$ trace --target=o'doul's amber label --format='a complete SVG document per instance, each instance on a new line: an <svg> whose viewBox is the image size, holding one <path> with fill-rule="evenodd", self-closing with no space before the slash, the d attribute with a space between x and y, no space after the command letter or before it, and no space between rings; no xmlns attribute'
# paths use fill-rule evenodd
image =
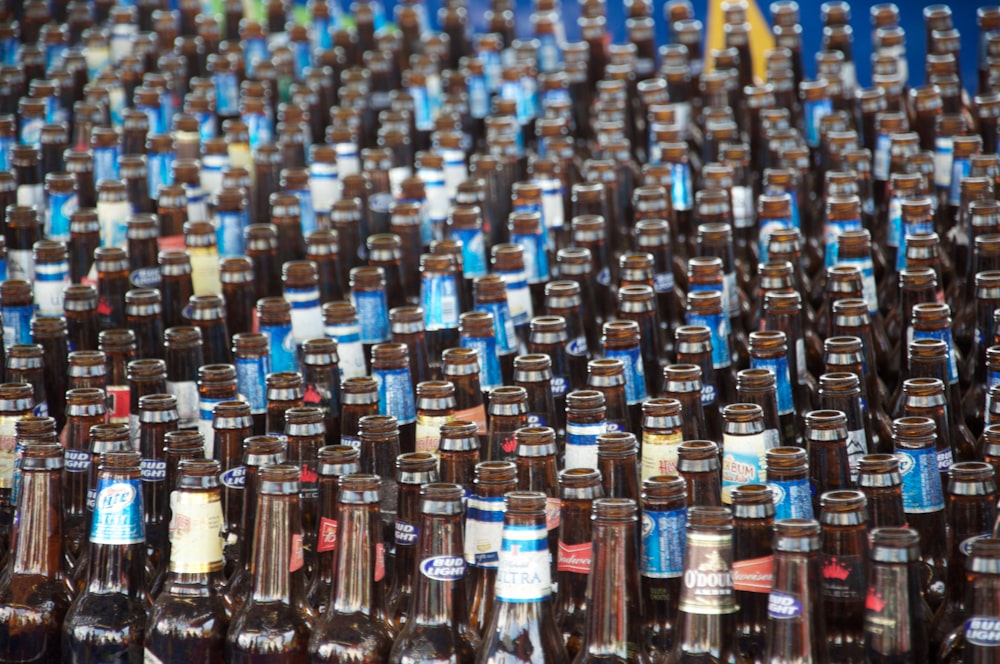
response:
<svg viewBox="0 0 1000 664"><path fill-rule="evenodd" d="M204 573L221 569L223 558L223 513L220 498L216 495L184 491L174 491L171 495L172 519L170 525L170 539L172 546L170 560L170 570L179 573Z"/></svg>
<svg viewBox="0 0 1000 664"><path fill-rule="evenodd" d="M732 534L709 534L689 531L687 538L687 554L688 558L682 578L682 585L679 609L692 614L715 615L732 613L737 610L733 584L732 561Z"/></svg>
<svg viewBox="0 0 1000 664"><path fill-rule="evenodd" d="M500 553L496 582L496 598L500 601L515 603L535 602L547 598L551 592L551 577L547 533L544 526L519 526L505 525L503 531L503 540Z"/></svg>

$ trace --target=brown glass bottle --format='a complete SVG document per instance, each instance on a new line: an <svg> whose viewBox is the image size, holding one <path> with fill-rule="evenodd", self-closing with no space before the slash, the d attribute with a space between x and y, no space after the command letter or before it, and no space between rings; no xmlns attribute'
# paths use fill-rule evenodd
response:
<svg viewBox="0 0 1000 664"><path fill-rule="evenodd" d="M743 656L752 661L763 661L766 646L768 601L767 594L771 589L772 581L773 552L771 531L774 523L774 511L773 492L769 487L759 484L743 484L732 490L732 499L734 520L733 547L733 585L739 606L736 623L737 640Z"/></svg>
<svg viewBox="0 0 1000 664"><path fill-rule="evenodd" d="M392 582L387 599L389 611L390 624L403 626L408 622L414 588L417 560L417 548L420 531L419 502L420 486L438 481L437 458L429 452L413 452L398 455L395 460L395 480L400 489L395 517L394 530L395 552L393 558Z"/></svg>
<svg viewBox="0 0 1000 664"><path fill-rule="evenodd" d="M854 491L831 491L821 497L820 522L822 526L822 546L820 555L822 592L822 608L825 614L829 661L841 662L864 662L863 619L869 555L866 525L865 494Z"/></svg>
<svg viewBox="0 0 1000 664"><path fill-rule="evenodd" d="M721 506L721 468L718 444L712 441L703 440L683 441L678 447L678 474L685 480L688 506L703 506L710 507Z"/></svg>
<svg viewBox="0 0 1000 664"><path fill-rule="evenodd" d="M687 515L686 502L686 487L683 479L675 475L655 475L644 480L642 493L643 525L640 541L640 585L644 615L644 622L640 636L640 647L652 660L669 652L676 636L675 631L683 571L684 538Z"/></svg>

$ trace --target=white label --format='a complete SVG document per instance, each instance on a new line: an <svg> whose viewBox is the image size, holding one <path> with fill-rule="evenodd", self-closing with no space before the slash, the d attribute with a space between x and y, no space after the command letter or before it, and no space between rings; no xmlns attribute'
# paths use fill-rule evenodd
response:
<svg viewBox="0 0 1000 664"><path fill-rule="evenodd" d="M934 183L936 187L948 188L951 184L953 155L953 137L949 136L936 137L935 144L934 171Z"/></svg>
<svg viewBox="0 0 1000 664"><path fill-rule="evenodd" d="M515 603L534 602L547 598L551 592L551 583L550 558L545 527L519 527L505 526L503 530L503 542L499 555L499 563L496 580L495 591L497 600Z"/></svg>
<svg viewBox="0 0 1000 664"><path fill-rule="evenodd" d="M206 502L201 495L175 491L171 493L170 503L173 516L170 523L170 540L172 545L170 557L170 570L177 572L197 573L210 571L211 566L221 563L223 556L223 514L221 502L218 498Z"/></svg>

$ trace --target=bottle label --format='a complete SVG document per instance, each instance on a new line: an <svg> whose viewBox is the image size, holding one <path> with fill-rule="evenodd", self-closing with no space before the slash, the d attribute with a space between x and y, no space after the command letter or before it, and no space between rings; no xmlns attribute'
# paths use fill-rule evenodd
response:
<svg viewBox="0 0 1000 664"><path fill-rule="evenodd" d="M474 307L475 311L493 314L494 322L495 342L500 354L505 354L516 352L518 348L518 343L514 328L514 323L507 302L476 304Z"/></svg>
<svg viewBox="0 0 1000 664"><path fill-rule="evenodd" d="M452 229L451 234L451 239L461 241L462 245L463 277L469 279L488 275L488 265L484 239L482 231L478 229Z"/></svg>
<svg viewBox="0 0 1000 664"><path fill-rule="evenodd" d="M322 313L320 308L319 291L318 287L300 288L293 288L285 287L284 292L284 297L291 305L290 316L293 334L296 342L302 342L309 339L324 336L325 330Z"/></svg>
<svg viewBox="0 0 1000 664"><path fill-rule="evenodd" d="M678 607L682 611L693 614L706 615L716 615L734 613L737 609L734 590L734 570L732 560L732 536L692 531L687 533L687 552L685 569L682 575L681 593Z"/></svg>
<svg viewBox="0 0 1000 664"><path fill-rule="evenodd" d="M425 327L428 331L457 328L459 323L459 306L455 279L453 275L433 275L424 277L421 282L421 300L425 316Z"/></svg>
<svg viewBox="0 0 1000 664"><path fill-rule="evenodd" d="M485 406L481 403L465 409L455 411L453 416L452 421L463 421L472 422L477 425L477 435L484 436L488 434Z"/></svg>
<svg viewBox="0 0 1000 664"><path fill-rule="evenodd" d="M631 406L642 402L647 397L644 369L640 350L638 344L631 348L625 349L606 349L605 357L611 359L618 359L623 362L625 369L625 390L627 404Z"/></svg>
<svg viewBox="0 0 1000 664"><path fill-rule="evenodd" d="M493 497L471 496L468 501L464 547L466 562L476 567L493 569L497 567L503 534L504 502L502 497Z"/></svg>
<svg viewBox="0 0 1000 664"><path fill-rule="evenodd" d="M360 327L356 325L333 325L325 327L325 336L336 340L339 360L339 369L342 380L355 377L361 377L368 375L364 355L364 351L360 336Z"/></svg>
<svg viewBox="0 0 1000 664"><path fill-rule="evenodd" d="M734 221L736 229L743 228L750 228L754 226L753 200L752 189L745 186L737 185L732 187L731 191Z"/></svg>
<svg viewBox="0 0 1000 664"><path fill-rule="evenodd" d="M267 405L265 387L265 379L269 371L269 357L265 356L257 358L235 358L238 389L250 406L252 414L264 414L267 410Z"/></svg>
<svg viewBox="0 0 1000 664"><path fill-rule="evenodd" d="M561 521L561 500L557 497L548 497L546 500L546 526L547 530L552 531L559 528Z"/></svg>
<svg viewBox="0 0 1000 664"><path fill-rule="evenodd" d="M768 614L769 618L777 620L788 620L802 617L803 613L803 607L801 602L797 598L792 595L778 591L773 591L769 594L768 603Z"/></svg>
<svg viewBox="0 0 1000 664"><path fill-rule="evenodd" d="M849 430L847 440L847 451L849 464L853 482L857 482L858 468L860 462L860 458L868 453L867 437L864 428L854 430Z"/></svg>
<svg viewBox="0 0 1000 664"><path fill-rule="evenodd" d="M643 480L658 475L678 473L676 469L678 456L677 448L684 439L679 431L671 434L665 434L643 433L641 448L641 476Z"/></svg>
<svg viewBox="0 0 1000 664"><path fill-rule="evenodd" d="M953 145L954 141L952 136L938 136L935 140L934 175L934 183L936 187L943 189L950 189L951 183L953 156Z"/></svg>
<svg viewBox="0 0 1000 664"><path fill-rule="evenodd" d="M119 480L99 478L94 504L94 510L90 535L90 541L95 544L124 545L144 542L141 480Z"/></svg>
<svg viewBox="0 0 1000 664"><path fill-rule="evenodd" d="M847 231L858 230L863 228L860 218L848 220L827 220L825 227L825 238L826 242L825 261L825 267L831 267L837 265L839 261L839 235Z"/></svg>
<svg viewBox="0 0 1000 664"><path fill-rule="evenodd" d="M347 434L341 434L341 444L346 445L355 449L360 449L360 440L358 436Z"/></svg>
<svg viewBox="0 0 1000 664"><path fill-rule="evenodd" d="M461 580L465 573L465 561L461 556L441 555L427 558L420 561L419 568L421 573L429 579L437 581L456 581Z"/></svg>
<svg viewBox="0 0 1000 664"><path fill-rule="evenodd" d="M206 573L219 568L223 559L223 539L221 535L224 523L221 501L218 495L213 496L183 491L173 491L170 501L172 515L170 526L170 539L172 546L170 556L170 568L172 572L187 573Z"/></svg>
<svg viewBox="0 0 1000 664"><path fill-rule="evenodd" d="M298 372L296 353L295 339L292 330L292 325L286 325L268 326L264 325L260 326L260 332L268 335L269 339L271 372ZM338 346L338 354L340 350Z"/></svg>
<svg viewBox="0 0 1000 664"><path fill-rule="evenodd" d="M775 511L774 520L790 518L813 519L812 492L807 476L800 479L788 481L769 481L767 484L774 496Z"/></svg>
<svg viewBox="0 0 1000 664"><path fill-rule="evenodd" d="M542 188L542 216L545 228L550 229L562 228L565 224L564 199L564 189L561 181L556 178L538 178L534 181Z"/></svg>
<svg viewBox="0 0 1000 664"><path fill-rule="evenodd" d="M106 390L108 399L108 403L107 412L109 417L109 421L113 423L127 423L129 420L130 408L130 389L128 385L120 386L122 385L112 386L109 385Z"/></svg>
<svg viewBox="0 0 1000 664"><path fill-rule="evenodd" d="M649 578L675 578L681 576L685 570L683 564L686 547L685 535L687 512L685 508L669 511L643 510L641 525L642 529L641 538L640 573Z"/></svg>
<svg viewBox="0 0 1000 664"><path fill-rule="evenodd" d="M951 173L951 179L948 200L949 205L954 206L960 205L961 201L961 193L960 184L963 179L969 176L971 169L971 162L968 158L958 159L953 158Z"/></svg>
<svg viewBox="0 0 1000 664"><path fill-rule="evenodd" d="M670 168L672 181L671 192L671 199L674 210L681 211L691 210L693 206L693 191L690 165L686 162L680 163L671 163Z"/></svg>
<svg viewBox="0 0 1000 664"><path fill-rule="evenodd" d="M371 344L385 342L389 337L389 330L386 297L383 290L373 292L352 292L352 297L357 313L362 343Z"/></svg>
<svg viewBox="0 0 1000 664"><path fill-rule="evenodd" d="M142 481L147 482L162 482L166 481L167 475L167 462L164 460L150 459L142 459L140 464L141 476Z"/></svg>
<svg viewBox="0 0 1000 664"><path fill-rule="evenodd" d="M177 400L177 410L179 418L178 427L184 429L193 428L196 424L198 417L198 409L199 395L196 381L168 381L166 382L167 392L174 395Z"/></svg>
<svg viewBox="0 0 1000 664"><path fill-rule="evenodd" d="M868 306L869 313L874 314L878 309L877 285L875 280L873 264L870 255L855 259L847 259L841 258L839 262L857 266L861 272L862 278L863 296Z"/></svg>
<svg viewBox="0 0 1000 664"><path fill-rule="evenodd" d="M731 504L731 493L733 489L744 484L766 482L766 452L768 448L764 433L747 435L723 435L722 482L722 501L726 504Z"/></svg>
<svg viewBox="0 0 1000 664"><path fill-rule="evenodd" d="M911 221L905 222L900 217L900 230L898 240L898 245L896 267L899 272L908 266L907 253L907 244L906 240L907 236L934 232L934 225L932 221L924 221L915 223Z"/></svg>
<svg viewBox="0 0 1000 664"><path fill-rule="evenodd" d="M560 539L559 544L557 564L557 570L561 572L567 572L581 574L589 574L591 569L592 555L592 542L587 542L576 544L567 544Z"/></svg>
<svg viewBox="0 0 1000 664"><path fill-rule="evenodd" d="M317 552L321 553L335 550L337 541L338 521L321 516L320 520L317 538Z"/></svg>
<svg viewBox="0 0 1000 664"><path fill-rule="evenodd" d="M778 411L780 416L795 412L787 360L787 355L776 358L761 359L751 356L750 361L751 368L769 370L776 376Z"/></svg>
<svg viewBox="0 0 1000 664"><path fill-rule="evenodd" d="M947 344L948 350L948 380L949 384L955 384L958 380L958 375L957 364L950 326L937 330L918 330L911 327L913 331L911 340L924 339L933 339L943 341Z"/></svg>
<svg viewBox="0 0 1000 664"><path fill-rule="evenodd" d="M372 371L378 386L380 414L395 416L400 425L412 423L416 420L415 398L408 368L403 369L383 370Z"/></svg>
<svg viewBox="0 0 1000 664"><path fill-rule="evenodd" d="M768 246L771 234L776 231L790 228L794 225L791 219L763 219L760 221L759 244L759 251L762 261L768 260ZM792 201L796 200L793 196Z"/></svg>
<svg viewBox="0 0 1000 664"><path fill-rule="evenodd" d="M510 238L511 243L517 244L523 247L523 254L526 278L529 283L534 284L545 281L549 279L549 269L545 243L543 235L534 235L512 234Z"/></svg>
<svg viewBox="0 0 1000 664"><path fill-rule="evenodd" d="M972 617L965 621L965 638L968 643L979 647L996 648L1000 648L1000 619L993 618L988 616L982 616L980 617Z"/></svg>
<svg viewBox="0 0 1000 664"><path fill-rule="evenodd" d="M812 148L817 148L820 144L820 127L822 118L833 112L832 103L828 97L814 101L808 101L803 104L803 110L805 121L805 131L807 144Z"/></svg>
<svg viewBox="0 0 1000 664"><path fill-rule="evenodd" d="M551 576L546 528L541 526L504 525L495 588L496 599L503 602L516 603L537 602L549 597L551 590Z"/></svg>
<svg viewBox="0 0 1000 664"><path fill-rule="evenodd" d="M64 288L69 285L68 263L62 262L60 263L37 263L35 273L35 282L33 286L34 294L33 298L38 315L57 316L63 315L64 303Z"/></svg>
<svg viewBox="0 0 1000 664"><path fill-rule="evenodd" d="M303 536L301 533L295 533L291 535L290 550L289 572L296 572L304 566L304 559Z"/></svg>
<svg viewBox="0 0 1000 664"><path fill-rule="evenodd" d="M507 286L507 298L511 321L514 326L526 325L534 315L530 292L528 288L525 271L521 271L514 273L495 273L503 278Z"/></svg>
<svg viewBox="0 0 1000 664"><path fill-rule="evenodd" d="M439 449L439 444L441 436L440 430L442 425L452 421L453 417L448 415L442 416L434 416L423 414L418 412L416 419L416 443L415 448L417 452L429 452L437 454Z"/></svg>
<svg viewBox="0 0 1000 664"><path fill-rule="evenodd" d="M953 455L952 450L949 448L942 450L937 450L936 452L937 468L940 473L947 473L953 463Z"/></svg>
<svg viewBox="0 0 1000 664"><path fill-rule="evenodd" d="M685 317L688 325L704 326L708 327L712 334L712 351L713 367L717 369L726 368L731 365L731 360L728 337L729 333L729 326L728 319L723 313L708 315L701 315L688 312Z"/></svg>
<svg viewBox="0 0 1000 664"><path fill-rule="evenodd" d="M199 411L198 430L204 438L206 454L211 459L214 446L215 434L213 426L215 406L223 401L222 399L206 399L202 398L199 402Z"/></svg>
<svg viewBox="0 0 1000 664"><path fill-rule="evenodd" d="M245 486L246 470L245 466L236 466L225 471L220 474L220 483L227 488L233 490L243 490Z"/></svg>
<svg viewBox="0 0 1000 664"><path fill-rule="evenodd" d="M496 342L494 336L484 337L470 337L462 335L459 340L462 348L470 348L476 350L481 366L480 378L481 386L485 391L501 385L502 380Z"/></svg>
<svg viewBox="0 0 1000 664"><path fill-rule="evenodd" d="M565 462L565 469L580 468L597 468L597 437L606 432L606 425L604 421L597 423L580 424L573 422L567 422L566 427Z"/></svg>
<svg viewBox="0 0 1000 664"><path fill-rule="evenodd" d="M841 555L837 556L822 554L823 596L834 599L861 599L864 595L867 581L864 577L864 560L862 555Z"/></svg>
<svg viewBox="0 0 1000 664"><path fill-rule="evenodd" d="M924 448L916 450L897 448L896 455L900 461L900 472L902 479L904 512L909 513L929 513L945 509L939 472L937 465L937 454L935 448Z"/></svg>
<svg viewBox="0 0 1000 664"><path fill-rule="evenodd" d="M419 530L418 526L397 519L395 522L395 534L394 538L397 545L410 546L416 546L419 534Z"/></svg>
<svg viewBox="0 0 1000 664"><path fill-rule="evenodd" d="M91 464L91 455L86 451L67 449L64 454L64 467L67 472L88 472ZM2 470L0 470L0 488L3 488L2 477ZM0 465L2 465L2 459L3 451L0 449ZM2 444L2 437L0 437L0 444Z"/></svg>
<svg viewBox="0 0 1000 664"><path fill-rule="evenodd" d="M758 593L769 593L771 589L773 572L773 555L764 557L741 560L733 563L733 582L735 590Z"/></svg>
<svg viewBox="0 0 1000 664"><path fill-rule="evenodd" d="M888 225L886 242L888 246L895 247L899 247L902 233L902 215L901 200L895 196L891 196L888 205ZM903 265L905 266L905 252L897 252L902 254ZM897 255L897 267L900 263L900 257Z"/></svg>

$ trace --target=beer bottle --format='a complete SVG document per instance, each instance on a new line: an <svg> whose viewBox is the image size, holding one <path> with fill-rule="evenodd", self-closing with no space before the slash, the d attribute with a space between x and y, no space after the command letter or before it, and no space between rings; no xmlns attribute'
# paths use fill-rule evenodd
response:
<svg viewBox="0 0 1000 664"><path fill-rule="evenodd" d="M595 360L590 360L587 365L588 371L587 388L604 393L606 408L606 430L610 432L615 431L626 431L631 429L630 418L627 410L625 385L624 364L621 359L606 358Z"/></svg>
<svg viewBox="0 0 1000 664"><path fill-rule="evenodd" d="M522 661L526 653L532 653L531 657L554 664L567 663L568 657L553 616L548 543L546 537L546 520L547 500L544 493L531 491L515 491L506 494L503 536L498 565L495 602L489 621L483 631L483 639L476 658L478 664Z"/></svg>
<svg viewBox="0 0 1000 664"><path fill-rule="evenodd" d="M864 643L864 604L868 565L868 541L866 529L865 498L864 493L853 491L831 491L821 497L820 522L822 526L822 544L820 557L822 585L822 610L826 616L827 655L832 662L864 662Z"/></svg>
<svg viewBox="0 0 1000 664"><path fill-rule="evenodd" d="M766 480L765 456L767 448L766 440L764 435L763 410L757 404L730 404L723 409L724 428L722 466L722 501L727 504L731 502L730 494L735 487L752 482L762 482Z"/></svg>
<svg viewBox="0 0 1000 664"><path fill-rule="evenodd" d="M258 474L261 467L280 464L284 461L284 444L280 439L270 436L250 436L243 443L242 476L234 473L233 482L239 486L242 481L242 507L237 535L238 553L234 572L228 580L225 593L228 604L232 606L234 611L238 610L247 599L251 590L254 523L257 515Z"/></svg>
<svg viewBox="0 0 1000 664"><path fill-rule="evenodd" d="M821 528L818 521L810 519L781 519L774 524L774 555L772 588L768 597L767 642L766 661L784 661L802 658L812 662L828 662L828 646L826 630L826 615L822 598L822 588L817 587L816 581L821 578Z"/></svg>
<svg viewBox="0 0 1000 664"><path fill-rule="evenodd" d="M698 507L689 508L686 538L686 553L674 642L666 661L675 664L708 660L733 664L749 661L741 652L737 644L736 613L738 609L733 584L733 530L732 513L727 507ZM705 639L704 634L717 634L719 638Z"/></svg>
<svg viewBox="0 0 1000 664"><path fill-rule="evenodd" d="M764 661L767 633L767 593L771 590L773 561L772 530L774 519L774 496L770 488L760 484L745 484L733 489L732 494L734 520L732 573L735 596L739 605L736 622L737 641L740 651L749 661Z"/></svg>
<svg viewBox="0 0 1000 664"><path fill-rule="evenodd" d="M750 367L756 369L767 369L775 373L781 445L795 445L801 441L796 433L797 410L791 385L788 361L788 348L785 333L778 331L761 331L749 333Z"/></svg>
<svg viewBox="0 0 1000 664"><path fill-rule="evenodd" d="M640 646L651 659L669 652L674 641L685 549L684 527L687 517L685 481L675 475L656 475L643 480L642 503L642 534L640 540L640 583L644 620L640 637Z"/></svg>
<svg viewBox="0 0 1000 664"><path fill-rule="evenodd" d="M921 591L920 536L916 530L909 528L876 528L871 535L872 540L865 609L865 661L870 662L887 662L903 660L919 664L932 660L928 645L928 629L929 612Z"/></svg>
<svg viewBox="0 0 1000 664"><path fill-rule="evenodd" d="M548 355L533 354L517 356L514 361L514 383L525 389L527 397L527 418L528 426L551 426L558 431L564 431L565 411L560 412L556 407L552 386L552 363Z"/></svg>
<svg viewBox="0 0 1000 664"><path fill-rule="evenodd" d="M140 456L138 452L111 452L102 456L97 473L97 483L90 537L90 549L85 585L68 609L62 629L62 645L63 661L79 663L104 659L114 661L138 660L141 655L150 601L145 584L145 546L142 513L142 493L140 485ZM91 627L97 620L105 627L96 633Z"/></svg>
<svg viewBox="0 0 1000 664"><path fill-rule="evenodd" d="M420 534L419 499L421 486L438 481L437 458L433 453L423 451L397 455L395 462L395 478L400 490L394 524L394 548L392 582L387 599L388 603L390 624L403 626L408 623L412 597L414 593L414 577L416 572L418 540Z"/></svg>
<svg viewBox="0 0 1000 664"><path fill-rule="evenodd" d="M454 419L440 426L440 437L438 449L440 479L464 487L467 496L471 495L474 479L474 470L480 459L480 448L477 433L477 425L472 421Z"/></svg>
<svg viewBox="0 0 1000 664"><path fill-rule="evenodd" d="M323 413L326 445L339 443L340 421L340 373L338 365L338 349L336 341L322 337L306 340L302 345L302 369L304 385L304 405L319 407Z"/></svg>
<svg viewBox="0 0 1000 664"><path fill-rule="evenodd" d="M395 640L387 661L394 662L408 661L413 652L425 653L426 657L450 658L457 662L473 662L479 636L461 632L458 622L465 612L464 578L465 562L461 554L463 550L461 519L463 490L458 484L428 483L420 489L420 510L421 518L415 563L416 575L413 594L410 599L409 619Z"/></svg>
<svg viewBox="0 0 1000 664"><path fill-rule="evenodd" d="M317 469L319 449L324 445L325 435L322 410L315 406L300 406L289 408L285 414L284 434L286 446L286 463L299 467L299 502L303 533L303 544L306 561L306 570L311 574L315 569L315 552L318 523L318 480Z"/></svg>
<svg viewBox="0 0 1000 664"><path fill-rule="evenodd" d="M18 524L14 531L8 566L0 583L0 608L8 617L0 628L0 658L11 661L63 661L59 631L70 602L63 534L62 447L53 442L26 444L20 463L21 485L19 493Z"/></svg>
<svg viewBox="0 0 1000 664"><path fill-rule="evenodd" d="M495 461L512 460L516 458L517 443L514 436L515 431L527 425L527 393L523 387L509 386L494 388L490 393L487 459Z"/></svg>
<svg viewBox="0 0 1000 664"><path fill-rule="evenodd" d="M309 658L314 662L386 661L392 648L393 632L388 624L385 606L385 562L379 515L379 476L364 474L351 474L340 477L340 490L337 502L337 538L340 543L336 556L336 578L326 613L318 621L309 640Z"/></svg>
<svg viewBox="0 0 1000 664"><path fill-rule="evenodd" d="M809 470L806 450L798 447L775 447L766 452L766 462L768 477L767 485L775 495L775 519L812 519L814 513L811 499L812 491L809 481Z"/></svg>
<svg viewBox="0 0 1000 664"><path fill-rule="evenodd" d="M372 373L378 384L380 414L391 415L396 418L400 428L400 451L409 452L415 450L415 434L416 411L414 389L410 374L408 347L402 344L392 343L380 343L372 347L371 356Z"/></svg>
<svg viewBox="0 0 1000 664"><path fill-rule="evenodd" d="M708 326L712 333L712 349L713 365L716 371L714 384L719 392L720 403L730 404L735 402L735 374L732 360L729 322L722 309L722 296L720 291L701 291L689 294L686 321L688 325Z"/></svg>
<svg viewBox="0 0 1000 664"><path fill-rule="evenodd" d="M679 400L667 398L647 399L642 405L643 412L641 450L641 476L643 480L656 475L676 474L677 458L677 447L682 441L682 406Z"/></svg>
<svg viewBox="0 0 1000 664"><path fill-rule="evenodd" d="M197 381L198 368L204 363L203 358L201 333L198 327L187 326L168 328L164 333L165 360L167 365L167 391L176 397L179 418L178 425L180 429L191 429L197 426L199 401Z"/></svg>
<svg viewBox="0 0 1000 664"><path fill-rule="evenodd" d="M162 578L158 578L166 566L168 512L169 488L166 484L167 476L167 463L163 456L165 437L168 432L177 430L176 397L168 394L149 394L141 397L139 407L139 426L138 437L132 448L137 447L142 455L141 465L144 517L147 547L147 558L154 573L154 583L150 587L151 594L157 595Z"/></svg>
<svg viewBox="0 0 1000 664"><path fill-rule="evenodd" d="M591 571L591 514L593 502L604 495L600 473L593 467L580 467L561 471L559 477L561 502L556 581L559 590L554 608L556 619L569 656L576 657L580 651L585 631L586 617L589 607L586 597L587 576Z"/></svg>
<svg viewBox="0 0 1000 664"><path fill-rule="evenodd" d="M68 344L75 351L93 351L97 349L98 329L97 310L99 303L97 292L92 285L70 285L64 289L64 315L66 322ZM3 306L3 315L7 316L7 307Z"/></svg>
<svg viewBox="0 0 1000 664"><path fill-rule="evenodd" d="M116 329L116 330L103 329L99 335L99 349L105 353L107 372L108 414L111 422L116 423L128 422L130 398L126 371L128 362L135 358L136 346L134 334L131 330Z"/></svg>
<svg viewBox="0 0 1000 664"><path fill-rule="evenodd" d="M564 318L567 331L567 338L565 345L571 388L582 389L586 382L586 366L590 355L588 349L590 335L596 337L596 330L591 330L591 326L584 326L584 312L580 286L576 281L551 281L545 286L546 300L546 308L548 315Z"/></svg>
<svg viewBox="0 0 1000 664"><path fill-rule="evenodd" d="M995 562L1000 552L997 538L979 538L971 541L966 566L968 576L969 596L968 618L948 634L937 653L938 661L949 664L973 661L990 661L995 653L997 636L996 631L996 569Z"/></svg>
<svg viewBox="0 0 1000 664"><path fill-rule="evenodd" d="M344 476L356 473L360 470L358 450L347 446L340 445L321 447L318 454L319 500L316 552L317 556L316 569L307 593L307 601L320 617L325 614L329 608L328 602L335 591L335 572L338 526L336 505L339 479Z"/></svg>
<svg viewBox="0 0 1000 664"><path fill-rule="evenodd" d="M942 487L936 461L936 427L933 420L925 417L902 417L893 422L895 453L900 456L900 470L903 482L903 502L908 525L921 534L919 546L927 603L934 609L941 604L944 596L945 575L947 567L946 513Z"/></svg>
<svg viewBox="0 0 1000 664"><path fill-rule="evenodd" d="M145 659L171 661L180 658L194 662L213 662L222 659L229 620L226 604L221 592L223 564L223 532L225 524L222 509L219 462L212 460L181 461L177 488L172 493L173 526L170 530L171 544L169 570L163 589L150 611L145 644Z"/></svg>
<svg viewBox="0 0 1000 664"><path fill-rule="evenodd" d="M587 595L588 612L585 634L577 662L605 661L609 658L626 662L648 662L647 652L640 648L640 612L642 604L637 570L633 563L637 555L636 502L625 498L597 498L593 505L593 569L588 578ZM608 621L607 616L615 616L616 620Z"/></svg>
<svg viewBox="0 0 1000 664"><path fill-rule="evenodd" d="M663 397L675 399L680 403L683 416L681 427L682 440L701 440L710 438L710 431L707 425L705 412L702 406L705 387L702 381L704 377L699 366L695 364L675 364L664 367L663 372L664 387L662 391Z"/></svg>
<svg viewBox="0 0 1000 664"><path fill-rule="evenodd" d="M449 348L442 353L442 378L455 386L455 419L476 423L481 447L485 447L487 431L486 411L483 398L484 384L479 378L483 375L480 368L483 363L496 359L496 354L486 358L478 352L465 348ZM499 376L498 367L495 375Z"/></svg>
<svg viewBox="0 0 1000 664"><path fill-rule="evenodd" d="M10 348L7 355L6 377L12 383L21 383L30 385L32 389L32 413L39 416L48 416L48 397L45 387L45 373L47 369L55 370L57 368L46 368L43 363L43 348L38 344L17 344Z"/></svg>
<svg viewBox="0 0 1000 664"><path fill-rule="evenodd" d="M847 435L847 417L842 411L832 410L819 410L807 413L805 417L805 439L808 448L810 481L812 489L814 513L819 511L819 497L828 491L851 488L850 462L848 458Z"/></svg>
<svg viewBox="0 0 1000 664"><path fill-rule="evenodd" d="M341 443L356 448L360 448L359 423L363 417L379 415L379 403L378 382L373 378L365 376L346 378L341 385L343 406L341 412Z"/></svg>
<svg viewBox="0 0 1000 664"><path fill-rule="evenodd" d="M106 397L104 391L97 388L75 388L66 392L67 425L60 437L61 443L64 447L63 500L63 532L66 542L65 546L71 560L75 562L81 553L89 530L89 511L86 504L91 460L89 438L91 426L105 423L106 409Z"/></svg>
<svg viewBox="0 0 1000 664"><path fill-rule="evenodd" d="M502 371L495 334L493 314L477 311L462 313L460 319L460 344L463 349L474 350L482 360L483 371L481 372L483 389L490 390L502 384Z"/></svg>
<svg viewBox="0 0 1000 664"><path fill-rule="evenodd" d="M263 656L277 662L304 662L312 623L311 612L304 611L295 594L293 575L304 566L298 494L299 467L285 464L275 464L259 468L257 509L253 537L252 573L251 592L245 603L234 613L226 636L225 647L226 662L251 662Z"/></svg>
<svg viewBox="0 0 1000 664"><path fill-rule="evenodd" d="M685 482L688 507L698 505L709 507L721 506L721 488L719 450L716 442L704 440L683 441L678 447L678 474Z"/></svg>
<svg viewBox="0 0 1000 664"><path fill-rule="evenodd" d="M286 434L287 414L290 409L303 406L304 392L303 383L301 374L294 372L276 372L267 374L266 383L267 410L266 414L265 429L268 435L284 438Z"/></svg>
<svg viewBox="0 0 1000 664"><path fill-rule="evenodd" d="M597 436L597 467L601 474L606 496L618 498L628 498L638 502L640 491L638 443L634 434L627 432L611 432Z"/></svg>
<svg viewBox="0 0 1000 664"><path fill-rule="evenodd" d="M469 607L472 626L481 633L491 613L495 597L495 579L501 545L505 494L516 489L516 468L514 463L509 461L484 461L476 465L473 493L469 498L466 520L465 541L465 558L467 565L472 565L472 575Z"/></svg>
<svg viewBox="0 0 1000 664"><path fill-rule="evenodd" d="M676 347L676 359L678 364L694 364L701 367L701 403L707 429L706 437L713 439L721 439L722 428L721 421L721 406L718 388L714 381L717 377L712 362L712 335L710 330L703 326L681 326L675 328Z"/></svg>
<svg viewBox="0 0 1000 664"><path fill-rule="evenodd" d="M411 377L414 389L418 383L432 379L437 363L432 366L431 359L432 355L428 347L428 339L424 322L424 311L421 307L408 305L391 308L389 312L390 328L390 341L407 345L410 349L409 358Z"/></svg>
<svg viewBox="0 0 1000 664"><path fill-rule="evenodd" d="M969 587L967 579L969 551L972 541L991 535L996 517L996 486L992 467L982 462L960 462L950 467L947 497L948 528L947 533L948 563L944 600L932 619L929 637L932 653L939 651L948 634L968 619L971 606L967 605Z"/></svg>

